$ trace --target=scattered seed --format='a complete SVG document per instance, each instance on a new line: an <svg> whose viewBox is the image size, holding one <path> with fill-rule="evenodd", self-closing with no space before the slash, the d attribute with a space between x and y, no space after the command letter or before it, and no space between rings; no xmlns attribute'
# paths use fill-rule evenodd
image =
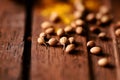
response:
<svg viewBox="0 0 120 80"><path fill-rule="evenodd" d="M116 27L120 28L120 22L119 20L116 24Z"/></svg>
<svg viewBox="0 0 120 80"><path fill-rule="evenodd" d="M99 20L100 20L103 15L101 13L97 13L96 15L96 19Z"/></svg>
<svg viewBox="0 0 120 80"><path fill-rule="evenodd" d="M87 47L91 47L90 48L95 46L95 42L91 40L92 41L88 41L87 43Z"/></svg>
<svg viewBox="0 0 120 80"><path fill-rule="evenodd" d="M106 33L104 32L100 32L102 33L99 33L98 37L102 39L106 38Z"/></svg>
<svg viewBox="0 0 120 80"><path fill-rule="evenodd" d="M102 14L108 14L110 10L107 6L101 6L99 12Z"/></svg>
<svg viewBox="0 0 120 80"><path fill-rule="evenodd" d="M75 30L77 34L82 34L83 30L83 28L81 27L77 27Z"/></svg>
<svg viewBox="0 0 120 80"><path fill-rule="evenodd" d="M60 19L59 15L55 12L52 12L50 17L50 21L55 22L59 21Z"/></svg>
<svg viewBox="0 0 120 80"><path fill-rule="evenodd" d="M93 46L90 50L91 53L94 54L99 54L101 52L101 48L96 46L94 48Z"/></svg>
<svg viewBox="0 0 120 80"><path fill-rule="evenodd" d="M45 33L48 34L52 34L54 32L54 28L49 28L45 30Z"/></svg>
<svg viewBox="0 0 120 80"><path fill-rule="evenodd" d="M43 37L43 38L47 36L47 34L43 32L41 33L40 33L39 37Z"/></svg>
<svg viewBox="0 0 120 80"><path fill-rule="evenodd" d="M56 34L59 36L65 35L64 34L65 32L64 31L61 27L60 29L58 29Z"/></svg>
<svg viewBox="0 0 120 80"><path fill-rule="evenodd" d="M102 67L106 66L107 64L108 66L108 62L109 63L107 58L102 58L98 60L98 65Z"/></svg>
<svg viewBox="0 0 120 80"><path fill-rule="evenodd" d="M83 13L79 11L75 11L73 15L75 19L79 19L82 18L83 14Z"/></svg>
<svg viewBox="0 0 120 80"><path fill-rule="evenodd" d="M55 46L57 43L58 42L56 38L51 38L50 40L49 38L48 44L51 46Z"/></svg>
<svg viewBox="0 0 120 80"><path fill-rule="evenodd" d="M80 19L79 19L75 21L76 26L83 26L84 25L84 21Z"/></svg>
<svg viewBox="0 0 120 80"><path fill-rule="evenodd" d="M76 25L74 21L73 22L72 21L70 25L72 26L70 27L76 28Z"/></svg>
<svg viewBox="0 0 120 80"><path fill-rule="evenodd" d="M42 45L43 43L47 48L47 43L46 45L45 41L43 37L39 37L37 40L38 43Z"/></svg>
<svg viewBox="0 0 120 80"><path fill-rule="evenodd" d="M42 23L41 26L42 29L46 29L52 27L52 24L50 22L46 21Z"/></svg>
<svg viewBox="0 0 120 80"><path fill-rule="evenodd" d="M70 26L66 26L64 29L65 32L68 33L73 31L73 28Z"/></svg>
<svg viewBox="0 0 120 80"><path fill-rule="evenodd" d="M69 39L68 39L71 44L75 42L75 38L73 37L69 37Z"/></svg>
<svg viewBox="0 0 120 80"><path fill-rule="evenodd" d="M70 52L74 50L75 49L75 45L74 44L71 44L67 45L67 46L65 50L65 52L69 53Z"/></svg>
<svg viewBox="0 0 120 80"><path fill-rule="evenodd" d="M95 20L95 14L93 13L91 13L87 15L86 20L90 22L93 22L91 21Z"/></svg>
<svg viewBox="0 0 120 80"><path fill-rule="evenodd" d="M76 9L77 10L81 12L84 12L85 10L85 9L84 5L79 2L79 0L76 0L74 4Z"/></svg>
<svg viewBox="0 0 120 80"><path fill-rule="evenodd" d="M109 22L111 20L110 17L110 16L105 15L103 16L102 16L101 20L100 18L101 23L105 24Z"/></svg>
<svg viewBox="0 0 120 80"><path fill-rule="evenodd" d="M116 36L120 36L120 28L119 28L115 30L115 34Z"/></svg>
<svg viewBox="0 0 120 80"><path fill-rule="evenodd" d="M67 37L61 37L59 41L62 46L63 44L63 51L65 48L65 43L66 45L68 41Z"/></svg>

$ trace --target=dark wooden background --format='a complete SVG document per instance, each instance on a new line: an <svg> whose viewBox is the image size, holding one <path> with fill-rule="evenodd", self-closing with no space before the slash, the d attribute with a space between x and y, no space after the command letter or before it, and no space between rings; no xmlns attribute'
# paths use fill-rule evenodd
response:
<svg viewBox="0 0 120 80"><path fill-rule="evenodd" d="M120 80L120 37L117 38L114 34L114 27L112 26L101 28L102 31L105 31L110 38L110 40L106 41L102 41L92 34L92 33L88 32L89 36L81 36L75 35L77 42L81 44L80 45L79 48L78 46L79 52L75 54L64 54L61 48L57 47L58 48L50 47L47 50L45 46L41 46L37 44L37 40L36 42L38 36L41 31L40 27L40 23L44 20L39 14L37 14L35 9L33 7L33 14L29 15L28 17L32 16L31 20L28 20L28 22L26 22L26 8L21 5L17 4L10 0L0 0L0 80L30 80L28 79L35 80ZM101 56L98 56L92 55L87 51L86 42L91 39L95 40L97 45L102 47L103 50L105 55ZM101 0L103 4L104 4L112 8L112 14L113 12L115 18L114 23L115 21L120 19L120 8L119 10L120 5L120 1L118 0ZM108 56L109 54L109 59L111 63L111 65L107 67L103 68L104 67L99 67L97 64L98 59L106 55Z"/></svg>

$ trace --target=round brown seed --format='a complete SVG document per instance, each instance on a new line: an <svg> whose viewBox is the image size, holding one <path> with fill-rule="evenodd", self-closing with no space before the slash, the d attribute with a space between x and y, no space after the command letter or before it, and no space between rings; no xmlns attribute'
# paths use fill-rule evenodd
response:
<svg viewBox="0 0 120 80"><path fill-rule="evenodd" d="M95 42L91 40L92 41L88 41L87 43L87 47L94 47L95 46Z"/></svg>
<svg viewBox="0 0 120 80"><path fill-rule="evenodd" d="M50 22L46 21L42 23L41 26L42 29L46 29L52 27L52 24Z"/></svg>
<svg viewBox="0 0 120 80"><path fill-rule="evenodd" d="M74 43L75 42L75 38L73 37L69 37L69 39L68 39L70 43Z"/></svg>
<svg viewBox="0 0 120 80"><path fill-rule="evenodd" d="M59 14L58 16L57 12L52 12L50 17L50 21L55 22L58 20L59 20Z"/></svg>
<svg viewBox="0 0 120 80"><path fill-rule="evenodd" d="M106 64L107 66L109 62L107 58L102 58L98 60L98 65L102 67L106 66Z"/></svg>
<svg viewBox="0 0 120 80"><path fill-rule="evenodd" d="M74 50L75 49L75 45L74 44L71 44L67 45L67 46L65 50L65 52L69 53L70 52Z"/></svg>
<svg viewBox="0 0 120 80"><path fill-rule="evenodd" d="M93 13L91 13L87 15L86 20L91 22L92 21L95 19L95 14Z"/></svg>
<svg viewBox="0 0 120 80"><path fill-rule="evenodd" d="M59 41L61 43L59 44L65 45L68 41L67 37L61 37Z"/></svg>
<svg viewBox="0 0 120 80"><path fill-rule="evenodd" d="M116 36L120 36L120 28L119 28L115 30L115 34Z"/></svg>
<svg viewBox="0 0 120 80"><path fill-rule="evenodd" d="M77 27L75 30L77 34L82 34L83 30L83 28L81 27Z"/></svg>
<svg viewBox="0 0 120 80"><path fill-rule="evenodd" d="M54 28L47 28L45 31L46 34L52 34L54 32Z"/></svg>
<svg viewBox="0 0 120 80"><path fill-rule="evenodd" d="M40 44L44 44L45 42L44 38L40 37L37 39L37 42Z"/></svg>
<svg viewBox="0 0 120 80"><path fill-rule="evenodd" d="M63 44L63 51L65 49L65 45L66 45L68 41L67 37L61 37L59 41L62 46Z"/></svg>
<svg viewBox="0 0 120 80"><path fill-rule="evenodd" d="M103 15L101 13L97 13L96 15L96 19L99 20L100 20Z"/></svg>
<svg viewBox="0 0 120 80"><path fill-rule="evenodd" d="M79 11L75 11L74 14L73 14L75 19L79 19L82 18L83 14L83 13Z"/></svg>
<svg viewBox="0 0 120 80"><path fill-rule="evenodd" d="M65 32L64 31L61 27L60 29L58 29L56 34L59 36L65 35L64 34Z"/></svg>
<svg viewBox="0 0 120 80"><path fill-rule="evenodd" d="M102 33L99 33L98 37L103 39L106 38L106 33L104 32L100 32Z"/></svg>
<svg viewBox="0 0 120 80"><path fill-rule="evenodd" d="M71 27L75 28L76 26L75 22L73 22L75 21L71 22L70 26L71 24Z"/></svg>
<svg viewBox="0 0 120 80"><path fill-rule="evenodd" d="M102 16L101 20L100 18L101 23L106 24L104 23L108 23L111 19L110 18L110 16L105 15L103 16Z"/></svg>
<svg viewBox="0 0 120 80"><path fill-rule="evenodd" d="M83 26L84 25L84 21L80 19L79 19L75 21L76 26Z"/></svg>
<svg viewBox="0 0 120 80"><path fill-rule="evenodd" d="M58 41L57 40L56 38L52 38L50 39L49 39L48 43L51 47L52 46L56 45Z"/></svg>
<svg viewBox="0 0 120 80"><path fill-rule="evenodd" d="M116 25L114 25L118 28L120 28L120 21L117 21Z"/></svg>
<svg viewBox="0 0 120 80"><path fill-rule="evenodd" d="M91 53L94 54L99 54L101 52L101 48L96 46L94 48L93 46L90 50Z"/></svg>
<svg viewBox="0 0 120 80"><path fill-rule="evenodd" d="M39 36L39 37L43 37L43 38L47 36L48 35L44 32L41 32Z"/></svg>
<svg viewBox="0 0 120 80"><path fill-rule="evenodd" d="M66 33L74 31L72 30L74 29L70 26L66 26L64 29L64 30Z"/></svg>
<svg viewBox="0 0 120 80"><path fill-rule="evenodd" d="M110 10L107 6L101 6L99 12L103 14L108 14Z"/></svg>

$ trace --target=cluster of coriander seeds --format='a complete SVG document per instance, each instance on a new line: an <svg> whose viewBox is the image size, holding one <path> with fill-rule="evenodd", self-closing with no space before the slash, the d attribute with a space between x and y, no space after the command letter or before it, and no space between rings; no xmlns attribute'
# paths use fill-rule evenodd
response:
<svg viewBox="0 0 120 80"><path fill-rule="evenodd" d="M112 21L112 17L110 13L110 9L108 7L104 6L100 7L99 11L98 12L98 13L91 12L86 14L86 10L84 5L78 2L75 2L75 9L76 9L73 14L74 18L74 20L70 23L72 24L67 25L63 28L58 28L56 32L55 33L55 28L52 23L55 23L61 20L59 14L58 16L57 12L52 12L49 19L51 21L46 21L41 24L41 28L45 31L41 33L40 34L40 35L38 39L38 43L43 44L47 46L48 43L50 47L51 46L59 45L56 43L58 43L63 46L63 50L65 50L65 52L69 53L74 50L75 50L76 46L74 43L75 43L75 38L72 36L69 37L68 35L73 32L74 34L81 35L84 31L85 30L84 27L86 23L90 24L89 30L92 32L97 34L98 38L102 40L102 39L106 38L106 33L100 30L99 26L103 25L103 26L107 24ZM95 42L91 40L87 42L87 47L91 48L90 49L90 53L94 54L96 55L101 53L102 49L101 47L97 46L96 46ZM109 63L108 58L105 57L98 60L98 65L101 66L105 66ZM56 37L50 37L47 41L46 39L48 35L51 36L54 32L55 34L55 36L60 38L58 39L54 38ZM118 36L120 36L120 28L118 28L117 30L116 28L115 34ZM91 24L95 24L93 25L91 27ZM118 24L120 24L119 22Z"/></svg>

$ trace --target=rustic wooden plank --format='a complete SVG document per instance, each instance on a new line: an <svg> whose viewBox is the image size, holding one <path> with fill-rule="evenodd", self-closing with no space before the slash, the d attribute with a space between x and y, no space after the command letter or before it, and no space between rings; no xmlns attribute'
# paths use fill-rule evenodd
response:
<svg viewBox="0 0 120 80"><path fill-rule="evenodd" d="M111 32L111 28L109 24L108 26L104 27L99 27L101 31L106 33L108 37L108 40L102 40L97 37L97 34L93 34L92 32L89 32L89 38L90 40L94 40L96 43L96 45L101 47L102 49L102 54L100 55L94 55L90 54L90 60L92 65L93 75L94 78L91 80L117 80L116 71L117 70L116 67L116 63L115 58L116 58L114 54L115 54L114 51L113 45L114 47L113 41L114 37L112 36L113 34ZM97 63L100 58L101 58L103 57L108 57L108 59L110 62L108 66L104 67L99 67ZM103 4L107 5L109 8L112 7L110 1L111 0L107 0L103 1Z"/></svg>
<svg viewBox="0 0 120 80"><path fill-rule="evenodd" d="M38 15L40 14L35 11L34 14L33 26L32 41L32 50L31 54L32 58L31 64L31 79L34 80L89 80L90 76L89 74L88 57L86 45L86 37L84 36L80 36L76 35L76 40L79 44L79 47L77 48L78 52L71 54L67 54L64 52L63 52L62 48L58 47L50 47L46 48L45 46L39 45L37 43L37 39L39 35L40 32L42 31L40 27L41 22L44 22L43 17L41 17ZM88 77L83 77L86 76Z"/></svg>
<svg viewBox="0 0 120 80"><path fill-rule="evenodd" d="M16 80L20 79L21 71L21 60L22 62L21 58L23 51L24 45L23 41L24 31L24 10L15 4L16 3L11 2L11 0L0 0L0 80Z"/></svg>
<svg viewBox="0 0 120 80"><path fill-rule="evenodd" d="M116 70L117 74L117 80L120 80L120 75L119 77L120 73L120 53L119 55L120 51L120 37L116 37L114 33L115 32L115 28L116 28L114 24L111 26L111 31L113 39L113 41L114 47L113 45L114 49L114 53L116 65L117 71ZM112 12L115 18L114 22L115 21L116 24L116 21L120 20L120 14L119 16L120 12L119 10L120 4L119 6L120 1L118 0L111 0L112 5L111 3L112 7Z"/></svg>
<svg viewBox="0 0 120 80"><path fill-rule="evenodd" d="M91 61L92 67L93 72L94 80L116 80L116 70L115 66L116 68L115 59L113 45L112 41L113 37L111 37L112 35L110 31L110 25L109 27L103 28L101 28L102 31L107 33L107 36L110 38L106 41L98 39L97 35L92 34L94 33L88 33L90 34L89 37L90 40L94 40L96 44L96 46L100 46L102 48L102 52L101 55L94 55L90 54ZM109 66L105 67L99 67L97 63L100 58L102 58L103 57L108 57L108 58L110 62Z"/></svg>

